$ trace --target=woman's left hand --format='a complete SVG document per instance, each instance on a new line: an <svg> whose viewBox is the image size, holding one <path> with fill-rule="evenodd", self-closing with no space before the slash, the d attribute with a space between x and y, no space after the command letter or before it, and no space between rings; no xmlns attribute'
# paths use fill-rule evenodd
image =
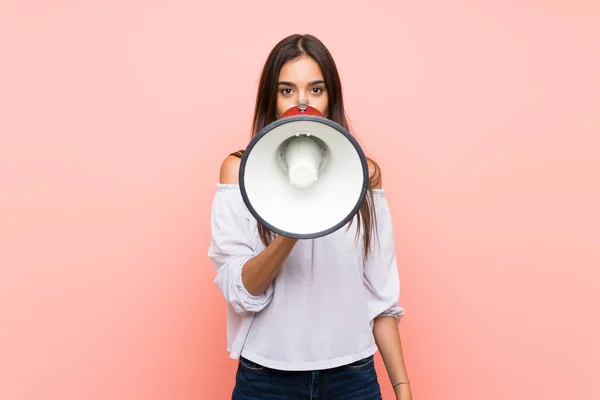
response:
<svg viewBox="0 0 600 400"><path fill-rule="evenodd" d="M410 386L409 384L402 384L395 387L394 390L396 398L396 400L412 400L412 395L411 391Z"/></svg>

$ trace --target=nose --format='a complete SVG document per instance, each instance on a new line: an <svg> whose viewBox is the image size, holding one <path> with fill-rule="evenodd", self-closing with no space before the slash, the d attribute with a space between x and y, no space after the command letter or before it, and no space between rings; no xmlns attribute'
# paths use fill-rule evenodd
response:
<svg viewBox="0 0 600 400"><path fill-rule="evenodd" d="M298 101L308 101L307 96L307 95L304 90L300 90L298 94Z"/></svg>

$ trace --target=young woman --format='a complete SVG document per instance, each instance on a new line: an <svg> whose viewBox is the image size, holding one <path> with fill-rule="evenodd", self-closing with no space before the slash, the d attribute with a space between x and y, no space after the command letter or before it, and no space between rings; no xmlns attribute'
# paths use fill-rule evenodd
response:
<svg viewBox="0 0 600 400"><path fill-rule="evenodd" d="M212 240L209 253L217 272L215 281L228 304L227 325L227 344L232 358L239 360L232 400L255 400L320 399L361 400L382 399L372 356L379 350L397 399L411 400L411 393L397 325L405 312L399 305L399 282L390 212L383 193L381 172L376 163L369 159L370 190L359 212L350 225L326 236L312 240L299 240L275 235L257 222L246 208L239 190L238 178L241 150L228 156L222 163L211 215ZM292 35L279 42L270 53L261 75L252 129L253 135L304 99L324 115L347 129L340 78L332 56L322 42L310 35Z"/></svg>

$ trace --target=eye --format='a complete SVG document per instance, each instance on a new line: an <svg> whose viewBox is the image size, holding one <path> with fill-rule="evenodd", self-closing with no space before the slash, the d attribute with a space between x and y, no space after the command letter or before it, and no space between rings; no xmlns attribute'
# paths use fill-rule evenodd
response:
<svg viewBox="0 0 600 400"><path fill-rule="evenodd" d="M312 87L312 93L317 94L319 94L323 92L323 88L318 87L314 87L313 89Z"/></svg>
<svg viewBox="0 0 600 400"><path fill-rule="evenodd" d="M282 95L287 95L291 94L292 90L293 89L287 88L282 88L284 89L280 89L280 93L284 94Z"/></svg>

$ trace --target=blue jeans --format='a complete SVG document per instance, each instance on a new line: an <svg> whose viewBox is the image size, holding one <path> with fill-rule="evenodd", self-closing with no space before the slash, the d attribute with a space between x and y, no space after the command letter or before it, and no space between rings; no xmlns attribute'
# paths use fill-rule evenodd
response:
<svg viewBox="0 0 600 400"><path fill-rule="evenodd" d="M239 361L236 377L236 382L232 395L232 400L378 400L382 399L375 369L373 355L366 358L344 366L330 369L314 371L284 371L268 368L241 357Z"/></svg>

